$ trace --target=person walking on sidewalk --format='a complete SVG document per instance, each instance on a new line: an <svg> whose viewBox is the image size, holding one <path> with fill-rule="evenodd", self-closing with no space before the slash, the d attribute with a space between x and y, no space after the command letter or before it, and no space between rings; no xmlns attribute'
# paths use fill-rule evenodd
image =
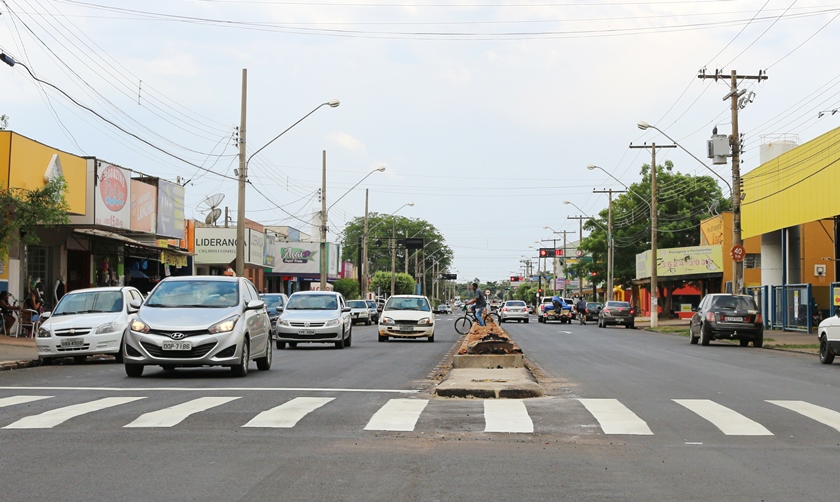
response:
<svg viewBox="0 0 840 502"><path fill-rule="evenodd" d="M9 292L4 290L5 291L0 291L0 313L2 313L4 325L4 334L9 335L12 327L16 321L13 311L20 310L20 306L14 306L9 303Z"/></svg>
<svg viewBox="0 0 840 502"><path fill-rule="evenodd" d="M474 310L476 319L479 326L486 326L486 325L483 319L483 311L486 306L486 299L484 293L479 288L477 283L472 283L472 288L474 292L474 298L465 303L468 305L475 304Z"/></svg>

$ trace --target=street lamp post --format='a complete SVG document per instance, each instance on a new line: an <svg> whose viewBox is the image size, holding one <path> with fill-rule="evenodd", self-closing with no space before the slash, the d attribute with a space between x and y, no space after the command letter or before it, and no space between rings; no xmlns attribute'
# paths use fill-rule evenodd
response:
<svg viewBox="0 0 840 502"><path fill-rule="evenodd" d="M607 238L608 254L607 267L608 271L607 274L608 278L612 276L612 254L610 251L614 246L611 229L611 217L608 223L610 227L606 229L592 217L575 204L565 199L562 204L571 205L581 212L581 214L588 217L599 226L607 232ZM604 301L607 301L607 290L605 288ZM596 288L595 281L593 281L593 292ZM611 288L610 293L611 295Z"/></svg>

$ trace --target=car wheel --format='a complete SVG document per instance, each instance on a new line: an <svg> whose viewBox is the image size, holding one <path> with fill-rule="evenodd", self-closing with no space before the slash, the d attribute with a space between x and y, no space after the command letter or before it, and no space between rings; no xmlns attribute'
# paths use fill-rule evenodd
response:
<svg viewBox="0 0 840 502"><path fill-rule="evenodd" d="M702 324L700 330L700 344L704 346L708 346L711 340L711 335L705 324Z"/></svg>
<svg viewBox="0 0 840 502"><path fill-rule="evenodd" d="M378 341L380 342L384 342L388 341L389 337L388 336L384 336L380 335L378 337Z"/></svg>
<svg viewBox="0 0 840 502"><path fill-rule="evenodd" d="M262 371L266 371L270 369L272 364L273 354L273 348L271 343L266 343L266 351L264 356L260 358L256 359L257 366L258 370Z"/></svg>
<svg viewBox="0 0 840 502"><path fill-rule="evenodd" d="M690 344L697 344L699 340L699 336L695 336L690 327L689 334Z"/></svg>
<svg viewBox="0 0 840 502"><path fill-rule="evenodd" d="M372 323L370 319L369 318L365 321L365 325L367 326L370 326Z"/></svg>
<svg viewBox="0 0 840 502"><path fill-rule="evenodd" d="M125 364L125 371L128 377L134 378L141 377L144 369L144 365L132 364Z"/></svg>
<svg viewBox="0 0 840 502"><path fill-rule="evenodd" d="M505 321L505 319L500 317L499 322L500 323L504 323Z"/></svg>
<svg viewBox="0 0 840 502"><path fill-rule="evenodd" d="M525 318L527 319L524 319L525 324L526 323L529 323L529 319Z"/></svg>
<svg viewBox="0 0 840 502"><path fill-rule="evenodd" d="M334 344L336 349L344 349L345 345L344 331L342 333L339 341L335 342L335 344Z"/></svg>
<svg viewBox="0 0 840 502"><path fill-rule="evenodd" d="M40 363L42 366L46 366L54 364L53 363L53 358L49 357L44 357L46 358L41 358Z"/></svg>
<svg viewBox="0 0 840 502"><path fill-rule="evenodd" d="M628 329L635 329L635 327L634 323L628 323L630 324L625 324L625 328Z"/></svg>
<svg viewBox="0 0 840 502"><path fill-rule="evenodd" d="M87 356L74 356L73 359L75 364L83 364L86 362Z"/></svg>
<svg viewBox="0 0 840 502"><path fill-rule="evenodd" d="M753 346L757 348L759 348L763 347L763 342L764 340L763 333L757 337L753 339Z"/></svg>
<svg viewBox="0 0 840 502"><path fill-rule="evenodd" d="M352 326L345 341L345 345L346 347L350 347L352 344Z"/></svg>
<svg viewBox="0 0 840 502"><path fill-rule="evenodd" d="M433 334L427 338L427 340L429 343L433 343L434 341L434 334Z"/></svg>
<svg viewBox="0 0 840 502"><path fill-rule="evenodd" d="M121 341L119 350L115 355L114 353L115 361L118 363L123 363L123 356L125 348L124 336L122 341Z"/></svg>
<svg viewBox="0 0 840 502"><path fill-rule="evenodd" d="M748 339L740 339L739 341L739 345L742 347L747 347L749 344L750 340Z"/></svg>
<svg viewBox="0 0 840 502"><path fill-rule="evenodd" d="M231 366L231 370L232 376L237 377L243 377L247 376L250 360L249 343L247 339L243 341L240 359L240 363L236 365Z"/></svg>
<svg viewBox="0 0 840 502"><path fill-rule="evenodd" d="M822 364L832 364L834 360L835 355L828 344L827 338L824 334L820 339L819 359Z"/></svg>
<svg viewBox="0 0 840 502"><path fill-rule="evenodd" d="M276 348L280 350L284 350L286 347L286 342L280 341L279 340L275 342L276 344Z"/></svg>

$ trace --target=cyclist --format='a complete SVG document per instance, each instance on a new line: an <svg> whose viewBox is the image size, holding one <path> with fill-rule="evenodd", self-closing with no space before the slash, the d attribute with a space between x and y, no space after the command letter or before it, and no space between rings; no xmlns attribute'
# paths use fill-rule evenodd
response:
<svg viewBox="0 0 840 502"><path fill-rule="evenodd" d="M477 283L472 283L472 288L474 292L474 298L465 303L468 305L475 304L474 310L476 319L479 326L484 326L486 325L483 319L483 311L486 306L486 299L484 294L479 288Z"/></svg>
<svg viewBox="0 0 840 502"><path fill-rule="evenodd" d="M584 298L580 298L576 305L577 315L579 319L581 324L586 324L587 307L587 303Z"/></svg>

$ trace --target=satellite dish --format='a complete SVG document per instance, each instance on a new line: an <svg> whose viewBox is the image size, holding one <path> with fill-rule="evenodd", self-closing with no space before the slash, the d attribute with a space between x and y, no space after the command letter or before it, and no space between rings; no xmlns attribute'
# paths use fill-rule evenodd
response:
<svg viewBox="0 0 840 502"><path fill-rule="evenodd" d="M219 193L207 197L201 202L206 204L212 209L218 207L220 203L224 200L225 194L223 193Z"/></svg>
<svg viewBox="0 0 840 502"><path fill-rule="evenodd" d="M205 220L205 224L210 225L214 225L215 223L221 215L221 210L218 208L213 208L211 212L206 215Z"/></svg>

